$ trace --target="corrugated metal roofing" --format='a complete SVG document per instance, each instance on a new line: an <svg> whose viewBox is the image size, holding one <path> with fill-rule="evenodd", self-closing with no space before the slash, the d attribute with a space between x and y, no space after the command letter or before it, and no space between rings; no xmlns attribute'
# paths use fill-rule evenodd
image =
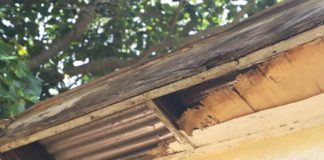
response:
<svg viewBox="0 0 324 160"><path fill-rule="evenodd" d="M141 105L122 111L84 126L50 137L41 141L41 143L45 145L49 153L53 154L57 160L77 160L75 159L94 160L121 159L127 159L143 155L147 151L156 147L162 141L172 138L172 135L154 114L153 112L143 105Z"/></svg>

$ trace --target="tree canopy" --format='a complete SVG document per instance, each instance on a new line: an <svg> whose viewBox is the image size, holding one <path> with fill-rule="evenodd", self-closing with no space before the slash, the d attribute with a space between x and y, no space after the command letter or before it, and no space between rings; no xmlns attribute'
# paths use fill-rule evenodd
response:
<svg viewBox="0 0 324 160"><path fill-rule="evenodd" d="M120 69L127 66L143 63L150 59L167 53L212 34L220 27L236 23L278 2L280 0L90 0L45 0L41 1L31 0L1 0L0 5L0 103L0 118L9 118L14 116L40 100L47 98L89 81L97 77Z"/></svg>

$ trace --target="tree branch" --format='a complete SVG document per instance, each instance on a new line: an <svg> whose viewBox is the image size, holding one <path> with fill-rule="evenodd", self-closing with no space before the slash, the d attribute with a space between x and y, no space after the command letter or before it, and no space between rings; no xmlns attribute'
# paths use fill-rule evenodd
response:
<svg viewBox="0 0 324 160"><path fill-rule="evenodd" d="M219 27L211 27L194 35L192 35L177 39L166 39L162 41L158 42L154 44L143 52L139 56L135 58L130 60L126 60L120 59L113 57L105 58L91 62L90 63L75 67L67 68L69 69L64 70L64 72L71 76L88 73L96 73L96 72L104 70L108 68L114 69L126 67L134 68L144 63L148 60L148 58L152 53L169 47L173 47L179 49L206 38L216 34L224 31L233 25L231 24L228 25Z"/></svg>
<svg viewBox="0 0 324 160"><path fill-rule="evenodd" d="M220 33L236 25L237 21L223 26L216 27L212 26L196 34L176 39L177 38L171 39L166 39L162 41L158 42L154 44L143 52L140 56L131 60L124 60L113 57L106 58L94 61L90 63L79 66L66 69L64 72L72 76L80 74L91 73L95 73L102 70L109 68L114 69L120 68L124 68L122 72L130 68L133 68L142 64L146 62L149 56L154 52L171 47L179 49L183 48L203 39L207 38ZM255 0L250 0L246 6L240 11L236 17L240 17L245 14L250 7L254 4Z"/></svg>
<svg viewBox="0 0 324 160"><path fill-rule="evenodd" d="M185 0L180 0L179 3L179 5L176 11L174 18L173 18L169 32L170 37L173 33L176 27L176 26L180 13L184 6L185 2Z"/></svg>
<svg viewBox="0 0 324 160"><path fill-rule="evenodd" d="M30 68L33 70L37 68L40 65L46 62L50 59L57 55L60 51L63 51L67 49L71 42L72 42L80 37L87 29L88 25L92 20L96 14L95 10L97 2L98 1L95 1L88 6L83 10L80 11L79 19L72 30L55 41L53 43L49 48L42 51L36 56L31 59L30 64Z"/></svg>
<svg viewBox="0 0 324 160"><path fill-rule="evenodd" d="M11 4L12 2L12 0L0 0L0 5Z"/></svg>
<svg viewBox="0 0 324 160"><path fill-rule="evenodd" d="M238 12L234 19L232 23L236 23L240 22L241 19L248 11L255 3L255 0L248 0L246 5L242 8L240 12Z"/></svg>
<svg viewBox="0 0 324 160"><path fill-rule="evenodd" d="M68 68L64 70L64 73L68 74L70 76L79 75L77 74L94 73L108 68L115 69L120 68L126 65L130 61L121 59L114 57L107 57L109 58L104 58L85 64L80 66Z"/></svg>
<svg viewBox="0 0 324 160"><path fill-rule="evenodd" d="M99 59L83 65L75 67L71 67L64 70L64 74L65 73L71 76L88 73L95 73L99 71L101 71L108 68L112 69L123 68L123 67L132 65L137 64L141 64L147 61L148 57L154 52L172 45L172 41L163 41L163 42L153 45L137 57L130 60L120 59L115 57L111 57Z"/></svg>

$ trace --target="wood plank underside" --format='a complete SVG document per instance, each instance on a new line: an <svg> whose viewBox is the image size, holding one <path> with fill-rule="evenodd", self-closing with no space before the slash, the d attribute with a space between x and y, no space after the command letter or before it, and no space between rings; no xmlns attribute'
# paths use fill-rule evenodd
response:
<svg viewBox="0 0 324 160"><path fill-rule="evenodd" d="M278 55L278 56L270 60L264 62L256 66L256 68L245 73L238 75L234 83L211 92L204 98L200 101L201 107L194 109L189 109L185 111L180 120L180 128L186 131L190 136L194 128L202 129L216 124L209 121L218 120L218 122L222 122L244 115L250 114L254 112L294 102L319 94L324 92L324 39L318 39L308 43L294 48Z"/></svg>
<svg viewBox="0 0 324 160"><path fill-rule="evenodd" d="M308 42L324 35L322 26L324 19L324 1L320 0L288 0L286 3L264 13L250 19L212 37L198 42L184 48L180 49L173 53L148 63L142 66L112 77L110 76L105 77L55 98L40 103L27 113L19 117L4 130L1 133L0 146L0 152L12 149L59 133L76 127L106 116L118 111L122 110L166 94L171 93L226 74L233 71L242 69L275 55L279 52L292 48L303 43ZM293 37L295 34L297 36L281 43L280 41Z"/></svg>
<svg viewBox="0 0 324 160"><path fill-rule="evenodd" d="M314 154L323 156L323 147L321 148L321 152L316 151L307 153L308 150L316 146L317 143L312 143L308 145L307 139L313 137L315 133L308 132L307 130L311 128L320 127L321 130L313 140L320 142L322 147L324 144L323 142L324 124L324 93L298 102L262 111L238 118L201 130L195 130L192 137L187 137L198 147L194 151L188 152L184 152L160 158L160 160L179 160L210 159L233 159L241 157L240 159L260 159L277 154L275 159L286 158L284 156L297 147L300 152L295 156L302 156L300 155L311 156ZM287 135L296 132L298 133L299 131L308 133L292 141L285 138L284 139L280 138L281 142L271 143L278 136ZM169 145L168 153L175 153L183 151L181 144L174 142ZM269 139L264 142L262 146L254 145L247 147L246 143L254 144L254 141L261 142L265 139ZM287 144L290 148L284 148ZM304 159L314 159L312 158L301 158ZM295 141L299 143L291 143ZM324 157L319 158L323 159Z"/></svg>

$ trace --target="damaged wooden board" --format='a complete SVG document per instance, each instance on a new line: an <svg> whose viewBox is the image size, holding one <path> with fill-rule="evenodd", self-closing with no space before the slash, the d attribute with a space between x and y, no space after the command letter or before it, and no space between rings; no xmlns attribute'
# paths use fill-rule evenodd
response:
<svg viewBox="0 0 324 160"><path fill-rule="evenodd" d="M253 109L238 95L228 87L221 88L223 89L210 92L206 97L201 100L199 107L195 108L189 109L183 113L179 122L179 127L183 130L189 135L191 135L192 131L197 128L198 129L203 129L209 126L215 125L215 124L241 116L252 113L254 113Z"/></svg>
<svg viewBox="0 0 324 160"><path fill-rule="evenodd" d="M235 70L242 69L275 55L279 52L286 50L300 44L307 42L323 35L323 29L321 25L324 23L324 2L321 0L302 0L298 1L290 0L285 3L247 20L207 39L197 42L178 50L173 53L160 58L138 67L113 76L109 75L82 87L71 91L60 96L38 104L32 109L26 113L20 116L1 132L0 147L0 152L6 151L59 133L76 127L106 116L118 111L122 110L166 94L171 93L226 74ZM268 46L268 48L251 57L243 57L253 52L259 50ZM285 44L272 45L284 40L287 40ZM286 39L296 36L298 40L294 39L289 41ZM241 62L241 57L246 59ZM313 33L304 32L309 30Z"/></svg>
<svg viewBox="0 0 324 160"><path fill-rule="evenodd" d="M197 147L194 151L178 153L183 151L182 145L176 142L170 144L168 150L170 156L161 157L156 159L163 160L179 160L222 159L223 151L232 154L227 154L223 159L235 159L239 157L245 157L242 159L263 159L263 156L272 156L276 153L280 153L276 159L281 158L286 155L289 151L302 146L302 153L297 153L296 156L300 156L302 155L309 156L321 154L324 158L323 152L324 114L324 93L308 98L304 100L273 108L237 118L202 130L195 130L192 137L188 137ZM285 141L288 139L281 139L281 143L273 144L271 139L276 139L277 136L284 136L291 134L299 133L300 132L307 132L293 141ZM262 146L252 146L245 150L247 146L243 144L252 142L252 143L265 140L266 139L270 139ZM322 147L320 152L314 152L310 153L305 151L314 148L319 141ZM318 135L307 131L318 127L322 128ZM313 137L312 143L308 145L307 139ZM288 151L284 149L288 144L291 144ZM257 154L261 149L264 154ZM299 142L294 144L290 142ZM308 160L313 158L304 158ZM240 150L234 149L236 148L240 148ZM289 158L293 160L297 158Z"/></svg>
<svg viewBox="0 0 324 160"><path fill-rule="evenodd" d="M253 113L254 111L258 111L302 100L315 95L319 94L323 92L324 80L324 39L318 39L308 43L294 48L280 54L276 57L257 65L257 68L238 75L234 83L214 91L212 91L199 101L201 105L198 109L188 109L181 117L179 125L181 129L184 129L189 136L195 128L202 129L216 124L207 122L210 118L219 120L217 122L222 122L244 115Z"/></svg>
<svg viewBox="0 0 324 160"><path fill-rule="evenodd" d="M285 53L269 61L264 62L259 65L257 70L250 71L237 77L237 82L234 86L240 95L256 110L261 110L294 102L316 95L322 92L320 84L323 80L323 75L324 61L318 61L324 59L324 42L322 38L304 45L300 46L288 51L289 54ZM312 66L312 68L306 69L308 66ZM298 66L294 65L298 63ZM301 69L302 66L305 69Z"/></svg>

